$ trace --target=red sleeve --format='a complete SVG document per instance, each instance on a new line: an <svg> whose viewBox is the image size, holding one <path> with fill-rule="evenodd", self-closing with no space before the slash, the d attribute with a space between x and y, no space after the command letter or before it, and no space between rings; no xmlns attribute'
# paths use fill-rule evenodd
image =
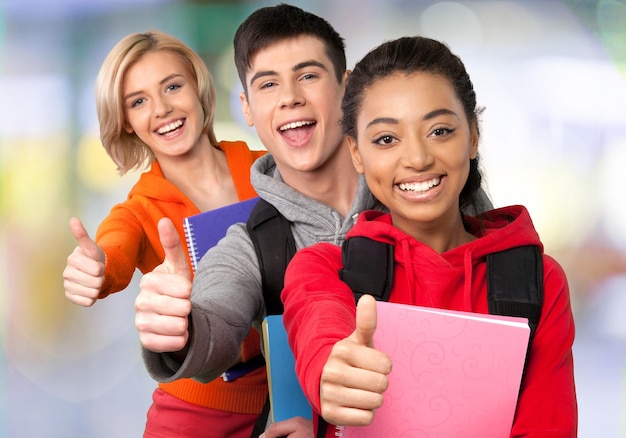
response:
<svg viewBox="0 0 626 438"><path fill-rule="evenodd" d="M285 287L281 296L284 303L284 321L290 345L294 353L296 364L296 373L304 392L317 413L320 413L320 380L323 367L335 343L351 334L355 327L355 305L354 296L348 286L339 279L338 270L341 266L341 248L327 243L322 243L300 250L289 265L285 277Z"/></svg>
<svg viewBox="0 0 626 438"><path fill-rule="evenodd" d="M575 437L577 432L578 415L574 379L572 348L575 331L566 276L560 265L554 259L544 255L544 302L540 321L532 343L524 379L522 385L511 436L516 437Z"/></svg>

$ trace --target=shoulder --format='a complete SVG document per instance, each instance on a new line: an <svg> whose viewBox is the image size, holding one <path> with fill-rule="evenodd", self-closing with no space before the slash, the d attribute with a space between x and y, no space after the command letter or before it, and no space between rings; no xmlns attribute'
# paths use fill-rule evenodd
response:
<svg viewBox="0 0 626 438"><path fill-rule="evenodd" d="M543 253L543 260L544 282L546 286L546 289L553 288L558 286L559 289L567 288L567 277L565 271L559 262L555 259L549 255Z"/></svg>
<svg viewBox="0 0 626 438"><path fill-rule="evenodd" d="M545 318L552 320L557 320L563 323L572 321L571 300L568 282L565 271L559 263L552 257L544 254L543 258L544 290L544 295L541 320Z"/></svg>
<svg viewBox="0 0 626 438"><path fill-rule="evenodd" d="M556 259L549 255L544 253L543 256L544 273L544 277L547 277L549 275L556 277L562 281L566 281L566 275L565 271L561 265Z"/></svg>

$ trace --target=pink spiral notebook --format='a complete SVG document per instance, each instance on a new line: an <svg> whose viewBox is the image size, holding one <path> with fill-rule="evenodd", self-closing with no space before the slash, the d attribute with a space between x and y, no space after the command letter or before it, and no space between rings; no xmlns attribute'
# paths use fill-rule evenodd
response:
<svg viewBox="0 0 626 438"><path fill-rule="evenodd" d="M430 437L508 437L512 426L530 332L526 319L452 311L377 301L378 325L374 337L374 347L387 353L394 362L382 408L376 411L372 424L365 427L344 427L343 436L352 438L395 437L425 438Z"/></svg>

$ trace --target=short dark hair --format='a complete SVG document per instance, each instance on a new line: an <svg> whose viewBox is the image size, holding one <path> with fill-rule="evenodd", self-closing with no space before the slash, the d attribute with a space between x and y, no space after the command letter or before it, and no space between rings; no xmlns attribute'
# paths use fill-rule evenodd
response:
<svg viewBox="0 0 626 438"><path fill-rule="evenodd" d="M326 53L334 67L337 80L341 82L346 69L345 41L326 20L318 16L291 5L282 3L275 6L261 8L252 13L238 28L234 37L234 53L235 63L239 77L245 92L247 93L246 74L251 65L252 58L260 51L277 42L305 35L316 37L324 43Z"/></svg>
<svg viewBox="0 0 626 438"><path fill-rule="evenodd" d="M356 126L358 114L362 104L364 91L378 81L398 72L409 74L417 72L426 72L445 78L450 82L456 95L461 102L470 127L474 129L479 137L479 118L483 108L477 108L475 91L473 85L462 61L444 43L428 38L416 36L414 37L404 37L383 43L364 56L356 65L348 79L342 103L343 118L342 125L345 134L357 139ZM468 179L460 195L460 206L462 210L476 205L482 180L482 176L479 167L478 154L475 159L471 159Z"/></svg>

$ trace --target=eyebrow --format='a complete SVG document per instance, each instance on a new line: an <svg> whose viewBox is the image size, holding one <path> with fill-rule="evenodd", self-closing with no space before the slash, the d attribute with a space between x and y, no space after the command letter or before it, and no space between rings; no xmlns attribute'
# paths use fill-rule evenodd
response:
<svg viewBox="0 0 626 438"><path fill-rule="evenodd" d="M183 77L183 75L178 73L174 73L167 76L160 81L159 80L159 85L162 85L177 77ZM123 101L125 102L126 101L130 98L143 93L144 92L143 90L139 90L128 94L123 97Z"/></svg>
<svg viewBox="0 0 626 438"><path fill-rule="evenodd" d="M322 63L318 61L312 60L307 60L309 61L304 61L297 64L292 67L291 71L294 72L310 67L317 67L327 72L328 72L328 68ZM274 70L263 70L265 71L260 71L253 75L249 81L249 85L251 85L258 79L262 77L278 75L278 72Z"/></svg>
<svg viewBox="0 0 626 438"><path fill-rule="evenodd" d="M426 121L441 115L450 115L454 116L458 118L458 115L454 111L444 108L437 109L425 114L422 118L423 121ZM367 128L377 124L397 124L399 123L398 119L391 117L380 117L374 119L367 124L366 127Z"/></svg>

